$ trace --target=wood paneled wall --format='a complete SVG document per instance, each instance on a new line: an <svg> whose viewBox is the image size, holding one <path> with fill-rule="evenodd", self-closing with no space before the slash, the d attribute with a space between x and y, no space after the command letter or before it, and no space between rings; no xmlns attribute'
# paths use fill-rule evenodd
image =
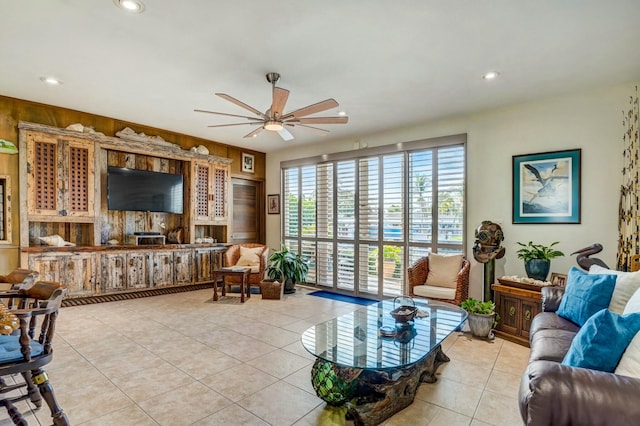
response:
<svg viewBox="0 0 640 426"><path fill-rule="evenodd" d="M108 136L115 136L116 132L128 127L139 133L143 132L148 135L157 135L169 142L178 144L187 150L193 146L204 145L209 149L211 155L229 158L233 160L231 167L231 175L242 176L248 179L265 180L265 154L260 152L252 151L231 146L221 143L116 119L79 111L2 96L0 96L0 138L13 142L18 146L18 122L25 121L64 128L73 123L80 123ZM18 259L17 249L19 238L19 208L21 201L19 197L18 155L0 154L0 174L5 174L10 176L13 183L12 188L12 246L0 246L0 265L5 269L0 271L0 275L19 265L9 265L9 259ZM242 173L241 168L241 158L242 152L250 153L255 156L255 173ZM5 251L10 249L11 253Z"/></svg>

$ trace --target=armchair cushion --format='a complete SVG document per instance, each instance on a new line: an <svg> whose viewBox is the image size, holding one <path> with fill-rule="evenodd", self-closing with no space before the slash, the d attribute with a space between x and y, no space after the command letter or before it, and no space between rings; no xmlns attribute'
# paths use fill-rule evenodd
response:
<svg viewBox="0 0 640 426"><path fill-rule="evenodd" d="M265 248L261 247L250 248L240 246L240 256L236 262L236 266L260 266L260 256Z"/></svg>
<svg viewBox="0 0 640 426"><path fill-rule="evenodd" d="M569 272L565 292L557 312L558 315L571 321L581 326L593 315L599 311L608 308L615 285L615 275L589 275L573 267Z"/></svg>
<svg viewBox="0 0 640 426"><path fill-rule="evenodd" d="M613 372L618 364L623 353L633 338L640 329L640 313L621 316L606 309L602 309L587 320L574 338L569 349L562 362L565 365L609 372Z"/></svg>
<svg viewBox="0 0 640 426"><path fill-rule="evenodd" d="M443 287L454 289L456 288L458 275L461 269L463 257L462 255L453 255L445 256L432 253L429 256L429 270L425 284L428 286Z"/></svg>

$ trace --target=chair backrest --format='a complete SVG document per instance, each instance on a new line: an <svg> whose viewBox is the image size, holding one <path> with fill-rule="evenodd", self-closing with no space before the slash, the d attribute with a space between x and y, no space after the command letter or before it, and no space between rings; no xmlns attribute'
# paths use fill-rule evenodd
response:
<svg viewBox="0 0 640 426"><path fill-rule="evenodd" d="M39 274L37 271L27 269L17 268L12 271L8 274L6 276L0 275L0 283L6 283L11 284L11 289L26 288L31 286Z"/></svg>
<svg viewBox="0 0 640 426"><path fill-rule="evenodd" d="M52 343L58 311L66 287L56 282L39 281L27 290L22 289L0 293L0 301L19 321L18 329L10 336L6 336L2 342L8 348L14 347L10 340L12 337L19 345L19 350L5 351L2 357L3 361L0 365L0 374L11 374L24 371L26 362L31 370L46 364L50 361L52 353Z"/></svg>

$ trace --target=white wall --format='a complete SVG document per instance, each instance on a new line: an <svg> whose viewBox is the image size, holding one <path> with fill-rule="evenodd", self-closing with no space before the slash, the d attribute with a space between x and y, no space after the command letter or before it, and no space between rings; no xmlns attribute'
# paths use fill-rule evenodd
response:
<svg viewBox="0 0 640 426"><path fill-rule="evenodd" d="M614 267L617 247L617 220L622 161L622 111L628 110L629 96L635 93L634 84L626 84L497 109L474 114L426 123L415 127L399 129L359 139L361 145L371 147L461 133L468 133L467 154L467 256L472 262L470 294L475 297L482 296L483 265L474 261L471 249L474 242L474 231L483 219L502 223L505 239L506 256L496 264L496 275L514 275L525 276L523 262L516 257L517 241L548 244L559 240L558 248L567 256L552 260L551 272L565 273L576 264L571 252L596 242L603 244L604 250L596 256L604 260L610 267ZM576 148L582 148L582 187L581 224L567 225L550 225L512 224L511 204L512 155L526 154ZM296 147L292 145L285 150L267 154L266 175L266 193L280 193L280 162L317 155L352 150L355 140L349 139ZM280 215L267 215L267 244L272 248L280 245Z"/></svg>

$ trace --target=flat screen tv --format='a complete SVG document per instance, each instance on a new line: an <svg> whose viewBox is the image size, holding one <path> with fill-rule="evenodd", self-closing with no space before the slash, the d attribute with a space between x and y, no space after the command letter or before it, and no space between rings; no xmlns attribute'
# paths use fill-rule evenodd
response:
<svg viewBox="0 0 640 426"><path fill-rule="evenodd" d="M113 167L108 167L107 173L108 197L108 210L161 212L183 214L183 176L178 174L160 173L127 168Z"/></svg>

